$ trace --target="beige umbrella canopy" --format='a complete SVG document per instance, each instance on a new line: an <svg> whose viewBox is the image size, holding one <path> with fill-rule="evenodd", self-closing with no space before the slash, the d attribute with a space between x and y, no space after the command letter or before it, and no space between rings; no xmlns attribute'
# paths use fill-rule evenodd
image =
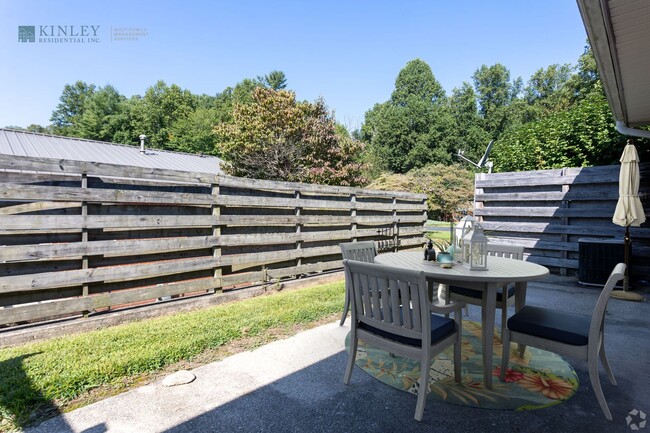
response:
<svg viewBox="0 0 650 433"><path fill-rule="evenodd" d="M613 218L613 223L624 227L633 226L638 227L646 221L643 207L638 194L640 180L638 163L639 161L637 150L633 144L627 144L620 159L621 165L619 179L619 197Z"/></svg>
<svg viewBox="0 0 650 433"><path fill-rule="evenodd" d="M619 179L619 197L612 221L615 224L626 227L625 238L625 263L629 266L630 242L629 227L632 226L638 227L646 221L644 210L638 194L640 180L639 169L638 165L639 161L637 150L630 140L626 146L620 159L621 165ZM628 272L626 271L624 282L624 291L627 292L628 288ZM631 299L631 297L620 294L616 295L612 295L616 297Z"/></svg>

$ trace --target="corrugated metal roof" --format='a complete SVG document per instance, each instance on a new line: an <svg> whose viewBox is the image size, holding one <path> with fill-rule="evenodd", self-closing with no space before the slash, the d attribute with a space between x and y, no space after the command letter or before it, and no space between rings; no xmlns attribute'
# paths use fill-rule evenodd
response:
<svg viewBox="0 0 650 433"><path fill-rule="evenodd" d="M217 174L223 174L220 165L224 162L219 158L212 156L205 156L147 148L143 155L138 146L133 146L68 137L57 136L0 128L0 154L72 160L77 161L97 162L151 168L168 169L181 171Z"/></svg>

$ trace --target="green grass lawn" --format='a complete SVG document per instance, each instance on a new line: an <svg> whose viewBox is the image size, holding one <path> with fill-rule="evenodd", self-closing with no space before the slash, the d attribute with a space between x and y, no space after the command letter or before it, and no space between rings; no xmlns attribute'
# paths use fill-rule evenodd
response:
<svg viewBox="0 0 650 433"><path fill-rule="evenodd" d="M449 222L440 221L428 220L425 224L426 227L434 227L432 228L440 227L446 230L436 231L434 230L425 232L425 237L431 239L435 242L436 240L443 241L443 246L445 240L448 244L451 240L451 233L448 228L451 226Z"/></svg>
<svg viewBox="0 0 650 433"><path fill-rule="evenodd" d="M0 349L0 431L9 431L33 423L58 412L84 405L99 398L121 392L131 386L144 383L166 370L170 371L180 364L195 366L227 356L227 351L219 354L219 349L230 345L248 349L288 335L325 319L340 314L344 301L344 281L337 282L262 296L191 312L187 312L11 348Z"/></svg>

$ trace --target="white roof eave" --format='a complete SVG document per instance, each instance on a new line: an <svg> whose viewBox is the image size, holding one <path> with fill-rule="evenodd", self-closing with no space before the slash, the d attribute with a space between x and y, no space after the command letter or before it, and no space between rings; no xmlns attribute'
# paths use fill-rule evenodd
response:
<svg viewBox="0 0 650 433"><path fill-rule="evenodd" d="M615 120L628 124L628 117L625 109L624 94L620 80L618 57L615 50L615 45L612 39L611 23L607 7L603 8L603 3L598 0L577 0L578 5L598 68L601 81Z"/></svg>

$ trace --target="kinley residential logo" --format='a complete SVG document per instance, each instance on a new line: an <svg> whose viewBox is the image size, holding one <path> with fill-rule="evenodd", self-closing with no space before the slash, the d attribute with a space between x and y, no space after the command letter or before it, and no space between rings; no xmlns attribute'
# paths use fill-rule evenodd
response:
<svg viewBox="0 0 650 433"><path fill-rule="evenodd" d="M97 43L101 42L98 32L101 26L97 25L41 25L39 26L18 26L18 41L32 43L36 42L43 43Z"/></svg>

